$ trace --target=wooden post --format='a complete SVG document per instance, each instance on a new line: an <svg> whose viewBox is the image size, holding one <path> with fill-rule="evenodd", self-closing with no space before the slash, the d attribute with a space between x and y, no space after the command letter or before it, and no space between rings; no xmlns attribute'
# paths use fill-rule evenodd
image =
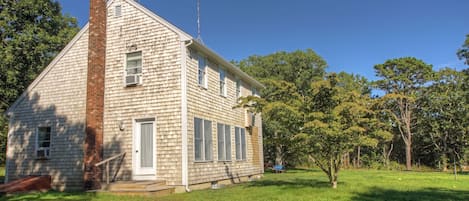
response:
<svg viewBox="0 0 469 201"><path fill-rule="evenodd" d="M110 173L109 166L109 162L110 161L106 162L106 183L109 184L109 171Z"/></svg>

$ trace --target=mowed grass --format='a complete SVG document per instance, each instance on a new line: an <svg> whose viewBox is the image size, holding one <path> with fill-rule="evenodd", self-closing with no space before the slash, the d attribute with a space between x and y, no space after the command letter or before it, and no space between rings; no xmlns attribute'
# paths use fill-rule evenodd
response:
<svg viewBox="0 0 469 201"><path fill-rule="evenodd" d="M469 175L458 175L457 181L452 174L435 172L410 172L366 170L345 170L340 173L338 188L332 190L327 182L327 176L319 170L290 170L286 173L278 174L266 173L264 178L258 181L225 187L218 190L200 190L189 193L177 194L159 198L132 196L117 196L109 194L75 193L61 193L57 192L41 193L33 193L0 198L0 200L103 200L117 200L121 201L132 200L151 200L174 201L197 200L245 200L250 201L260 200L273 201L278 200L293 201L310 200L325 201L375 201L396 200L400 201L421 200L435 201L458 200L469 200Z"/></svg>
<svg viewBox="0 0 469 201"><path fill-rule="evenodd" d="M0 166L0 184L3 184L4 180L5 172L5 168L2 166Z"/></svg>

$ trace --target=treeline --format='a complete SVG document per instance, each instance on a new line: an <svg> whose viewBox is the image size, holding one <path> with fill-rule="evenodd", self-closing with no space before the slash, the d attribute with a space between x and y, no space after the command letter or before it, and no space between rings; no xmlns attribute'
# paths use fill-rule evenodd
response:
<svg viewBox="0 0 469 201"><path fill-rule="evenodd" d="M262 82L266 86L261 92L261 97L248 97L243 99L240 105L254 112L262 113L263 125L265 162L270 165L279 164L289 166L313 164L322 169L328 176L333 187L337 184L338 171L343 167L390 168L399 168L404 165L405 169L411 170L413 165L424 166L445 170L453 164L461 168L468 163L469 158L469 81L469 70L458 71L449 67L437 70L423 61L412 57L407 57L388 60L374 66L374 70L379 80L371 81L362 76L343 72L337 73L326 73L327 62L310 49L304 51L280 52L265 56L253 56L236 63L241 69ZM468 63L469 36L467 41L458 52L458 56ZM377 91L379 95L374 95L372 91Z"/></svg>

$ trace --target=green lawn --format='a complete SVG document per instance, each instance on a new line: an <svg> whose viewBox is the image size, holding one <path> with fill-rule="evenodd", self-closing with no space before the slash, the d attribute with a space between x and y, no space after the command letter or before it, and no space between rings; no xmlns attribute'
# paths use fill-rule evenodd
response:
<svg viewBox="0 0 469 201"><path fill-rule="evenodd" d="M426 172L408 172L364 170L345 170L340 173L338 189L331 189L327 182L325 174L317 170L291 170L286 173L276 174L267 173L263 179L259 181L226 187L219 190L202 190L189 193L172 195L156 199L166 201L203 200L218 200L222 201L229 200L290 200L294 201L307 200L324 200L338 201L342 200L361 201L372 201L397 200L401 201L420 200L436 201L449 200L469 200L469 175L458 175L458 180L454 180L454 176L448 173ZM145 197L135 197L115 196L107 194L63 193L52 192L20 195L6 198L0 198L0 200L82 200L117 200L121 201L132 200L155 200L155 198Z"/></svg>
<svg viewBox="0 0 469 201"><path fill-rule="evenodd" d="M3 184L4 180L5 172L5 168L1 166L0 167L0 184Z"/></svg>

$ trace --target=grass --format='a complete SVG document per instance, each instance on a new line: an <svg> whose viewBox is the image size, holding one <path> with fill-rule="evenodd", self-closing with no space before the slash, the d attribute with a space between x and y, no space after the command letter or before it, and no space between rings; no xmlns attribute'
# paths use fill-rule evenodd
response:
<svg viewBox="0 0 469 201"><path fill-rule="evenodd" d="M469 175L458 175L458 179L454 181L454 176L448 173L430 172L410 172L366 170L345 170L340 173L338 189L330 189L325 174L317 170L291 170L286 173L280 174L266 173L262 180L243 184L230 186L217 190L202 190L189 193L177 194L155 199L150 197L134 197L116 196L109 194L71 193L62 193L56 192L23 194L4 198L0 198L0 200L95 200L99 201L110 200L124 201L129 200L155 200L170 201L203 200L272 200L299 201L303 200L334 201L375 201L398 200L402 201L421 200L436 201L469 200Z"/></svg>
<svg viewBox="0 0 469 201"><path fill-rule="evenodd" d="M5 175L5 168L2 166L0 166L0 184L3 184Z"/></svg>

